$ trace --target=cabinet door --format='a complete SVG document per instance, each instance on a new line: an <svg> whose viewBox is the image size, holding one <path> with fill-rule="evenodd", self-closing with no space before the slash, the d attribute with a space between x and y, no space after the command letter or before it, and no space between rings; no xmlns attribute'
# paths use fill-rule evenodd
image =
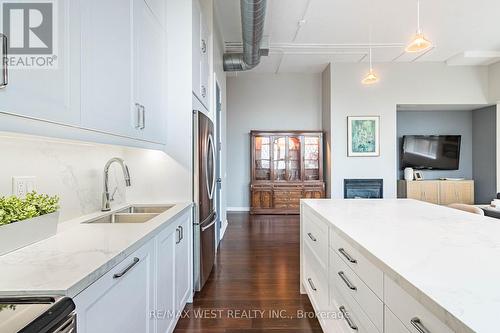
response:
<svg viewBox="0 0 500 333"><path fill-rule="evenodd" d="M304 190L304 194L303 197L307 199L319 199L324 197L324 190L322 186L306 186Z"/></svg>
<svg viewBox="0 0 500 333"><path fill-rule="evenodd" d="M301 136L289 136L287 139L287 154L286 177L287 181L301 181L302 177L302 164L301 157L302 153Z"/></svg>
<svg viewBox="0 0 500 333"><path fill-rule="evenodd" d="M200 100L200 92L201 80L200 76L201 64L201 10L200 5L198 1L193 1L192 24L192 86L193 92Z"/></svg>
<svg viewBox="0 0 500 333"><path fill-rule="evenodd" d="M69 0L57 1L57 6L53 7L54 22L57 27L53 42L53 54L48 54L38 58L44 61L53 61L53 56L57 57L54 66L44 66L40 67L19 65L20 60L24 63L26 58L30 59L33 55L27 54L9 54L9 58L12 58L12 63L18 63L16 66L8 65L8 85L0 90L0 112L4 112L72 125L79 125L80 119L79 90L72 82L79 82L79 57L80 47L76 32L78 30L79 12L78 3ZM13 48L13 36L8 36L9 45ZM13 28L11 35L24 33ZM0 127L3 131L8 129ZM0 69L4 68L0 63Z"/></svg>
<svg viewBox="0 0 500 333"><path fill-rule="evenodd" d="M130 137L139 137L134 128L137 120L137 113L132 103L133 55L132 48L133 6L134 0L80 0L81 9L82 49L81 71L82 79L81 85L82 125L89 128Z"/></svg>
<svg viewBox="0 0 500 333"><path fill-rule="evenodd" d="M439 182L435 181L412 181L407 183L407 197L418 200L436 204L439 204Z"/></svg>
<svg viewBox="0 0 500 333"><path fill-rule="evenodd" d="M271 181L271 140L269 136L254 136L252 145L253 145L254 158L253 159L254 166L253 167L253 181Z"/></svg>
<svg viewBox="0 0 500 333"><path fill-rule="evenodd" d="M474 204L474 192L473 183L468 181L455 182L453 181L441 181L440 184L440 203L443 205L448 205L453 203Z"/></svg>
<svg viewBox="0 0 500 333"><path fill-rule="evenodd" d="M151 10L143 0L134 0L134 9L133 13L134 21L134 54L133 58L134 64L134 106L138 104L140 109L140 125L138 129L140 137L146 140L165 144L166 134L166 95L165 72L166 63L165 54L165 31L153 14Z"/></svg>
<svg viewBox="0 0 500 333"><path fill-rule="evenodd" d="M209 48L210 44L210 35L208 27L210 22L207 22L206 18L202 12L201 19L201 32L200 49L201 53L200 72L200 80L199 97L201 98L201 102L210 110L209 103L209 85L210 73L209 56L210 52Z"/></svg>
<svg viewBox="0 0 500 333"><path fill-rule="evenodd" d="M179 220L178 232L175 250L175 290L176 310L179 311L183 310L191 292L191 284L190 282L192 278L190 269L191 251L190 252L191 244L190 240L191 230L191 225L189 215L185 213Z"/></svg>
<svg viewBox="0 0 500 333"><path fill-rule="evenodd" d="M265 209L272 208L273 206L273 192L271 188L269 187L261 187L253 186L251 190L252 204L252 208L257 209L263 208Z"/></svg>
<svg viewBox="0 0 500 333"><path fill-rule="evenodd" d="M320 173L322 160L321 159L321 149L322 151L320 136L304 136L304 181L316 181L321 180Z"/></svg>
<svg viewBox="0 0 500 333"><path fill-rule="evenodd" d="M156 313L156 332L161 333L169 332L173 330L176 321L175 314L176 309L175 302L175 247L177 233L174 228L167 228L158 235L157 240L157 274L156 278L157 284L156 300L157 298Z"/></svg>
<svg viewBox="0 0 500 333"><path fill-rule="evenodd" d="M154 308L154 241L145 245L127 258L98 280L74 298L76 306L78 330L79 333L93 333L97 332L120 333L154 332L153 322L150 318L150 313Z"/></svg>

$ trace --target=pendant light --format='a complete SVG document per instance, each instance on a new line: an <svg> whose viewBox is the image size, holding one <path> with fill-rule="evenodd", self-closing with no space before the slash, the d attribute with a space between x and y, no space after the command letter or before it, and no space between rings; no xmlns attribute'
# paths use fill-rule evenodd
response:
<svg viewBox="0 0 500 333"><path fill-rule="evenodd" d="M406 52L410 53L414 53L421 52L427 50L432 47L432 42L425 38L420 26L420 0L417 0L417 31L411 42L409 43L405 49Z"/></svg>
<svg viewBox="0 0 500 333"><path fill-rule="evenodd" d="M377 83L379 80L376 74L374 73L372 65L372 56L371 37L371 28L370 31L370 39L369 58L369 62L370 66L369 71L365 77L363 78L361 82L365 85L369 85Z"/></svg>

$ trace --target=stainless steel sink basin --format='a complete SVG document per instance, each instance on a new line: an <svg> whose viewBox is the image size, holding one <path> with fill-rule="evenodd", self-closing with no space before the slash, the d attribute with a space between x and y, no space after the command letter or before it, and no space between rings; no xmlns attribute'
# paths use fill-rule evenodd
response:
<svg viewBox="0 0 500 333"><path fill-rule="evenodd" d="M173 207L175 205L160 205L156 206L150 205L133 205L120 210L114 213L109 214L84 222L85 223L143 223L147 222L162 213Z"/></svg>
<svg viewBox="0 0 500 333"><path fill-rule="evenodd" d="M148 214L160 214L166 211L174 206L174 205L149 206L146 206L134 205L118 211L117 213L141 214L145 213Z"/></svg>
<svg viewBox="0 0 500 333"><path fill-rule="evenodd" d="M87 223L144 223L159 215L160 214L154 213L116 213L108 215L86 222Z"/></svg>

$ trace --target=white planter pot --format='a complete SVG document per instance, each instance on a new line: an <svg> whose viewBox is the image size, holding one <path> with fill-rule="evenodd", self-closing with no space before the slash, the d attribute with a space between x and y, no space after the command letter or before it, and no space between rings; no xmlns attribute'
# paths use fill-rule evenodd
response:
<svg viewBox="0 0 500 333"><path fill-rule="evenodd" d="M56 234L57 230L57 225L59 216L59 212L56 212L44 215L37 217L0 226L0 255L2 255L15 250L42 240L50 237Z"/></svg>

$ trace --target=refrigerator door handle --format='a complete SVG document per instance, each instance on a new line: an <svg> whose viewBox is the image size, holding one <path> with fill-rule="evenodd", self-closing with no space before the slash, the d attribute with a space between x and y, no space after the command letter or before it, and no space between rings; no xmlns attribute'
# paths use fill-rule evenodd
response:
<svg viewBox="0 0 500 333"><path fill-rule="evenodd" d="M211 222L211 223L206 226L202 227L201 230L203 232L211 227L215 224L217 220L215 218L215 220Z"/></svg>
<svg viewBox="0 0 500 333"><path fill-rule="evenodd" d="M213 198L214 193L215 189L215 180L216 182L215 175L215 161L216 163L215 156L215 150L213 138L211 134L209 134L208 139L208 147L209 145L211 152L212 150L212 184L209 184L208 165L208 156L207 157L207 161L205 164L205 168L206 187L209 199L212 200ZM208 151L207 154L208 155Z"/></svg>

